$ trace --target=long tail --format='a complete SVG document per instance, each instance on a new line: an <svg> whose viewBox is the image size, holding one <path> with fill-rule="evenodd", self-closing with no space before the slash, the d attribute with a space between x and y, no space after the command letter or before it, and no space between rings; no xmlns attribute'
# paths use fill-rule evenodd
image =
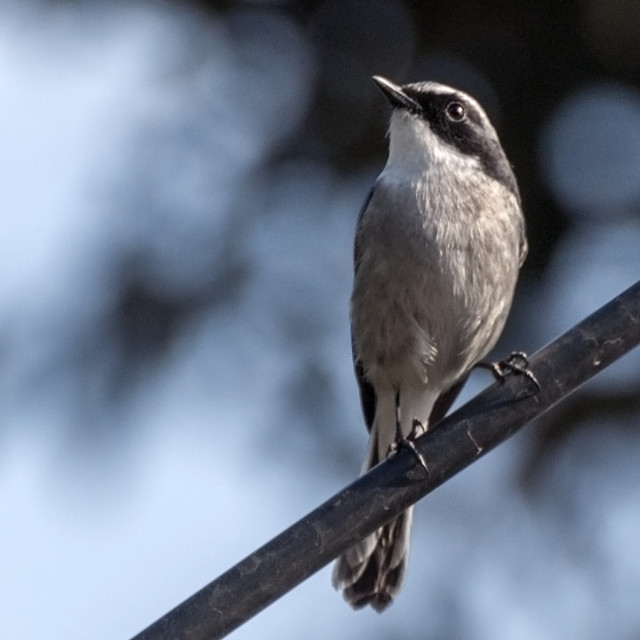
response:
<svg viewBox="0 0 640 640"><path fill-rule="evenodd" d="M335 588L343 591L344 598L355 608L360 608L368 604L378 611L382 611L390 604L402 585L406 571L413 509L410 508L351 548L338 559L333 570L333 583ZM396 434L392 426L398 415L396 411L401 400L402 430L405 436L410 435L414 416L419 418L424 425L435 424L446 414L466 381L468 372L450 387L440 394L429 393L429 389L405 391L401 399L397 391L393 402L390 394L374 395L375 416L372 421L368 447L362 470L363 475L387 454ZM367 384L360 372L359 382L361 386ZM370 414L365 408L365 417ZM367 393L374 393L370 387Z"/></svg>
<svg viewBox="0 0 640 640"><path fill-rule="evenodd" d="M334 568L333 581L335 587L342 590L345 598L355 609L370 605L378 612L383 611L392 601L401 587L406 571L410 532L413 508L410 508L394 520L381 528L347 551L337 562Z"/></svg>
<svg viewBox="0 0 640 640"><path fill-rule="evenodd" d="M342 555L335 564L332 579L335 588L343 591L344 598L356 609L370 604L376 611L381 612L390 604L402 585L406 571L413 508L409 508L395 519L365 538ZM378 463L378 444L373 432L370 439L363 469L363 473Z"/></svg>

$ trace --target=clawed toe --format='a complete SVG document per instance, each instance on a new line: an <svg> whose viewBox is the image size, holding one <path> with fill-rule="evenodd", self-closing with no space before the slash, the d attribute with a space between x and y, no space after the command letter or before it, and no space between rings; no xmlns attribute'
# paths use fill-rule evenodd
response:
<svg viewBox="0 0 640 640"><path fill-rule="evenodd" d="M408 438L397 432L396 439L389 448L388 454L396 453L402 448L408 449L412 454L418 463L424 470L429 477L430 473L426 461L422 455L417 449L413 440L426 432L426 429L422 422L414 418L412 425L412 430Z"/></svg>
<svg viewBox="0 0 640 640"><path fill-rule="evenodd" d="M517 351L511 353L506 359L496 362L479 362L474 366L488 369L492 373L497 381L504 383L506 375L510 373L516 375L523 375L527 377L537 389L537 393L541 391L541 387L533 372L530 368L528 358L525 352Z"/></svg>

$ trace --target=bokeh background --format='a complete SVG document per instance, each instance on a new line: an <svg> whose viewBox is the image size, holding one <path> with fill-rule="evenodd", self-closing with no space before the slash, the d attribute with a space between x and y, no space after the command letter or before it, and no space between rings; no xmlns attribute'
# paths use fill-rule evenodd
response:
<svg viewBox="0 0 640 640"><path fill-rule="evenodd" d="M12 640L127 639L348 483L358 472L366 438L351 368L348 320L353 230L359 207L385 160L388 107L369 77L376 72L401 82L432 78L468 90L486 106L518 175L528 220L530 247L510 322L496 353L536 350L639 278L640 259L640 4L634 0L436 2L357 0L183 2L3 0L0 11L0 637ZM407 583L397 602L381 616L370 611L353 613L331 587L327 568L235 632L234 638L492 639L638 639L640 627L640 357L631 354L562 405L419 504ZM491 381L479 371L467 386L466 399Z"/></svg>

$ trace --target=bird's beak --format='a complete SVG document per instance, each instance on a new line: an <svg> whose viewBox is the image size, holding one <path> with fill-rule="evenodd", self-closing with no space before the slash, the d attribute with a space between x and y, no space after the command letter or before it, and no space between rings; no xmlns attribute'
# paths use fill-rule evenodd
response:
<svg viewBox="0 0 640 640"><path fill-rule="evenodd" d="M403 108L415 112L420 110L420 105L414 100L406 94L403 88L380 76L373 76L373 80L374 80L389 102L394 108Z"/></svg>

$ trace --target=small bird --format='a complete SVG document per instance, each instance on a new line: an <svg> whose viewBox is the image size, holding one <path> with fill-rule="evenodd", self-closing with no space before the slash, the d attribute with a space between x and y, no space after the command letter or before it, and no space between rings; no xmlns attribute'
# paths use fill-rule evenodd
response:
<svg viewBox="0 0 640 640"><path fill-rule="evenodd" d="M382 77L373 78L393 108L389 131L389 155L386 165L371 190L358 217L354 251L355 271L351 305L351 324L353 359L369 439L362 474L444 416L473 368L492 349L501 333L511 306L520 267L528 251L517 181L492 124L477 101L463 92L436 82L420 82L399 86ZM369 604L377 611L384 610L398 593L406 572L412 510L407 510L341 555L334 568L333 583L355 609Z"/></svg>

